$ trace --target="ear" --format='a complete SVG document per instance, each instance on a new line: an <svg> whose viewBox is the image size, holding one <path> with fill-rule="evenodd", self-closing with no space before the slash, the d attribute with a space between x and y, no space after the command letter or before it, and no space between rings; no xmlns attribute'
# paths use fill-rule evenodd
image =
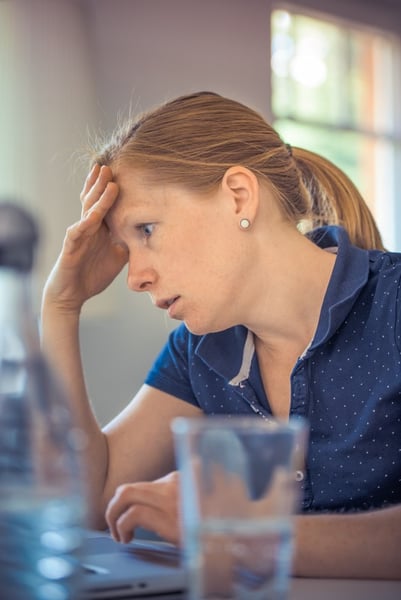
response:
<svg viewBox="0 0 401 600"><path fill-rule="evenodd" d="M235 215L239 219L246 218L252 222L257 212L259 204L259 199L260 187L259 182L255 174L250 170L240 165L236 165L228 169L224 175L221 183L223 191L229 194L234 204Z"/></svg>

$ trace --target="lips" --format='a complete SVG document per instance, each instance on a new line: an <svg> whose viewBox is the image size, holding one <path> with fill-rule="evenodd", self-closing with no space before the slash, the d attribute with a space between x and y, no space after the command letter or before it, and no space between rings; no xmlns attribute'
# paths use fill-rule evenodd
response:
<svg viewBox="0 0 401 600"><path fill-rule="evenodd" d="M172 305L179 297L180 296L176 296L168 299L163 299L155 303L157 307L166 310L168 310Z"/></svg>

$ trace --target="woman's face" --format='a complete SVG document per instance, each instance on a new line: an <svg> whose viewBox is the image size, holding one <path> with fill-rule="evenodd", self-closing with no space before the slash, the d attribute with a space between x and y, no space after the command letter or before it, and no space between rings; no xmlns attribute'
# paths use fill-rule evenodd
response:
<svg viewBox="0 0 401 600"><path fill-rule="evenodd" d="M130 289L137 291L147 291L155 305L166 310L171 318L183 320L191 332L199 334L221 330L233 325L243 322L241 295L246 285L245 278L250 265L248 234L240 229L236 206L228 191L220 187L210 195L201 195L180 186L149 183L143 173L123 166L114 171L114 179L121 189L118 198L106 219L113 238L128 249L129 255L127 283Z"/></svg>

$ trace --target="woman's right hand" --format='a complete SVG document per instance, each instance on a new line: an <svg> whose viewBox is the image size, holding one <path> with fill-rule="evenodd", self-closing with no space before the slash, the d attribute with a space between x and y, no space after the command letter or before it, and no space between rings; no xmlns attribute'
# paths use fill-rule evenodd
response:
<svg viewBox="0 0 401 600"><path fill-rule="evenodd" d="M128 257L127 251L119 245L112 241L109 230L104 219L116 200L119 192L118 185L112 181L112 170L108 167L95 164L87 178L80 196L82 205L81 219L67 229L62 250L45 286L45 297L47 302L55 303L58 307L71 311L79 311L86 300L106 289L126 264Z"/></svg>

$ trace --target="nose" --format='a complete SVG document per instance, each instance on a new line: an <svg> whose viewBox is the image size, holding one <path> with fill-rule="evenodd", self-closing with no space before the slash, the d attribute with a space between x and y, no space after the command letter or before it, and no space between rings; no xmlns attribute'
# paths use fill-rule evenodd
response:
<svg viewBox="0 0 401 600"><path fill-rule="evenodd" d="M133 291L140 292L144 292L149 291L152 286L156 280L157 276L155 271L153 268L141 265L136 259L135 261L135 265L133 260L130 260L128 266L127 284L129 289Z"/></svg>

